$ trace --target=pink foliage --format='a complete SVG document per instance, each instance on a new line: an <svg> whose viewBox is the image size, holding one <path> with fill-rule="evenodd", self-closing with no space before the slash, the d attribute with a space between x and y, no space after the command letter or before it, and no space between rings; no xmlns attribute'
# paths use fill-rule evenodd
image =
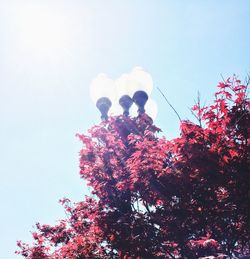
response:
<svg viewBox="0 0 250 259"><path fill-rule="evenodd" d="M88 134L77 134L83 145L80 155L80 175L92 189L92 197L86 197L84 201L73 204L67 199L61 200L68 217L54 226L36 224L37 231L33 233L34 244L28 245L18 241L20 249L17 253L29 259L46 258L154 258L224 258L224 253L228 256L242 256L249 253L250 227L250 159L249 155L250 127L249 101L246 93L247 87L234 77L219 83L214 102L210 106L202 107L198 104L192 109L199 121L199 125L189 121L182 121L180 127L180 136L170 141L156 135L161 130L152 124L152 120L145 114L133 119L123 116L113 117L89 130Z"/></svg>

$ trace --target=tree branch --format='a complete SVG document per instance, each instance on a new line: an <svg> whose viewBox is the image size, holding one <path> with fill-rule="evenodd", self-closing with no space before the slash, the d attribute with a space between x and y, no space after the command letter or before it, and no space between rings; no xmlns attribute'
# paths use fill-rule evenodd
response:
<svg viewBox="0 0 250 259"><path fill-rule="evenodd" d="M181 118L178 113L168 100L159 87L157 87L158 90L161 94L167 103L172 109L175 113L180 121L181 122L182 121Z"/></svg>

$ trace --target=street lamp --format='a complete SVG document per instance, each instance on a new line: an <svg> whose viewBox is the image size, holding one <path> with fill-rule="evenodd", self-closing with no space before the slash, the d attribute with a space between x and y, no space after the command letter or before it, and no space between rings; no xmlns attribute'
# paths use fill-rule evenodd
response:
<svg viewBox="0 0 250 259"><path fill-rule="evenodd" d="M123 114L124 116L128 116L129 114L129 110L133 103L133 99L128 95L124 95L119 99L119 103L123 109Z"/></svg>
<svg viewBox="0 0 250 259"><path fill-rule="evenodd" d="M145 91L139 90L134 93L132 98L128 95L124 95L119 99L119 103L123 110L123 114L124 116L128 116L129 115L129 111L134 102L138 108L137 113L138 111L138 115L145 113L145 105L148 99L148 95ZM103 120L107 120L108 116L108 112L112 105L112 103L109 98L104 96L105 97L100 97L96 102L96 106L99 110L101 113L101 119Z"/></svg>
<svg viewBox="0 0 250 259"><path fill-rule="evenodd" d="M119 101L119 102L122 107L124 112L122 113L126 116L128 116L130 107L135 103L137 105L138 109L138 114L141 114L145 112L145 105L148 99L148 95L150 95L152 91L153 85L152 79L151 76L142 69L138 67L137 67L129 74L123 74L120 78L116 80L115 85L116 83L117 95L122 96Z"/></svg>
<svg viewBox="0 0 250 259"><path fill-rule="evenodd" d="M139 90L140 91L136 91L133 96L133 100L136 105L137 105L138 109L138 113L139 115L145 113L145 108L144 108L146 103L148 99L148 95L145 91Z"/></svg>
<svg viewBox="0 0 250 259"><path fill-rule="evenodd" d="M90 89L90 94L93 101L94 102L101 113L101 119L106 121L108 117L108 113L114 101L115 86L114 81L104 74L100 74L91 82Z"/></svg>
<svg viewBox="0 0 250 259"><path fill-rule="evenodd" d="M148 114L154 118L155 118L157 111L157 107L154 101L149 97L152 91L153 85L151 76L142 69L138 67L134 69L128 74L124 74L116 80L113 80L104 74L98 75L96 79L92 81L90 88L90 93L93 100L96 103L96 107L100 110L102 120L107 120L109 111L115 115L118 115L122 112L121 107L123 110L123 116L129 116L130 109L133 116L135 111L135 106L137 106L138 115L145 113L145 106Z"/></svg>
<svg viewBox="0 0 250 259"><path fill-rule="evenodd" d="M107 120L108 116L108 112L112 104L112 103L109 98L105 97L102 97L98 99L96 103L96 107L98 108L101 113L101 118L103 121Z"/></svg>

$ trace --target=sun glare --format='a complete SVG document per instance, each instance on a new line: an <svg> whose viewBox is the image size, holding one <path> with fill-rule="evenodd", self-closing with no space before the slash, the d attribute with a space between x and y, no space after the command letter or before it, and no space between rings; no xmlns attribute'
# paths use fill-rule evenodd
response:
<svg viewBox="0 0 250 259"><path fill-rule="evenodd" d="M45 6L32 4L27 5L19 5L14 11L14 25L17 37L18 44L20 49L26 51L28 50L30 54L34 53L50 55L54 54L58 49L66 48L67 42L67 37L68 33L65 19L67 18L63 14L56 10L52 10Z"/></svg>

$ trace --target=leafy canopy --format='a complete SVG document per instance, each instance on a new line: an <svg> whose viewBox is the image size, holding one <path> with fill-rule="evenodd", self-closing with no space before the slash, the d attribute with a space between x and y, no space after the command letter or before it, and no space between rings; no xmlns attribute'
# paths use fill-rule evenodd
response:
<svg viewBox="0 0 250 259"><path fill-rule="evenodd" d="M77 134L83 145L80 155L80 175L92 188L92 196L73 204L67 199L61 199L68 217L62 220L55 226L36 224L37 231L33 233L34 243L30 245L18 241L19 249L18 253L29 259L62 258L108 258L201 258L205 256L212 256L223 259L223 254L229 256L242 256L250 253L250 188L249 153L250 105L247 96L247 86L233 76L224 82L219 83L214 102L209 106L201 107L199 102L193 106L192 111L198 120L198 124L188 121L181 121L179 137L169 141L156 135L161 130L153 125L152 119L145 114L135 118L121 116L113 117L90 129L87 135Z"/></svg>

